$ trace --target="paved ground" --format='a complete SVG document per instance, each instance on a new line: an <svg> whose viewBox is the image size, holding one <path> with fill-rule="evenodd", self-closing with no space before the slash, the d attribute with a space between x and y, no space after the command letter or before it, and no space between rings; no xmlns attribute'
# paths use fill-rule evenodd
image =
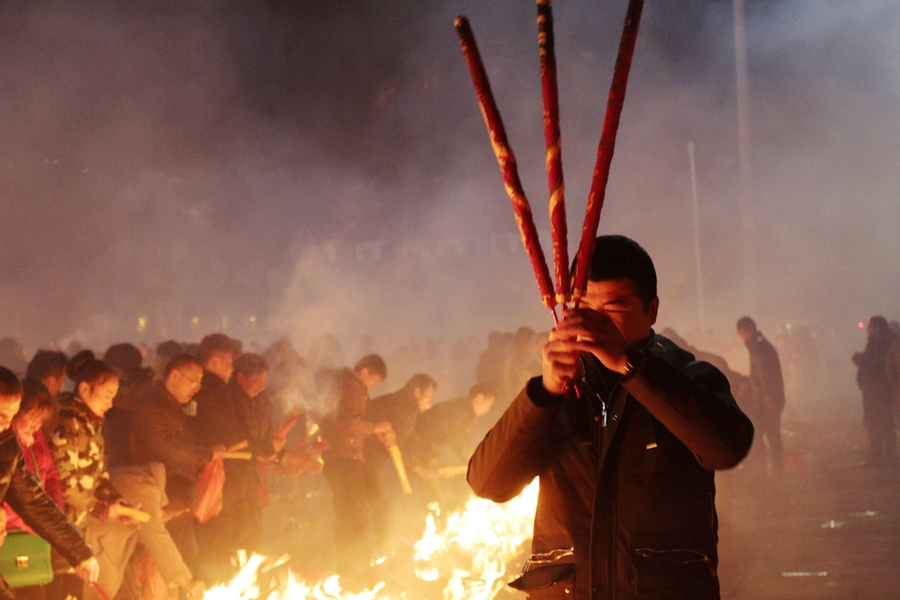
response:
<svg viewBox="0 0 900 600"><path fill-rule="evenodd" d="M900 599L900 468L867 468L859 466L866 443L857 413L849 412L786 420L784 424L787 458L785 472L781 477L740 468L718 475L720 521L720 577L724 599ZM328 490L321 478L305 477L268 512L267 519L269 552L291 552L294 563L312 576L329 570L335 552L330 535L332 517ZM421 597L441 599L438 589ZM505 598L519 597L513 594L501 594ZM417 589L409 598L423 593Z"/></svg>
<svg viewBox="0 0 900 600"><path fill-rule="evenodd" d="M769 475L752 476L740 469L719 478L722 489L721 575L723 598L822 599L900 599L900 471L896 468L867 468L860 466L865 441L857 417L835 415L823 418L789 421L785 423L788 460L784 475L780 478Z"/></svg>

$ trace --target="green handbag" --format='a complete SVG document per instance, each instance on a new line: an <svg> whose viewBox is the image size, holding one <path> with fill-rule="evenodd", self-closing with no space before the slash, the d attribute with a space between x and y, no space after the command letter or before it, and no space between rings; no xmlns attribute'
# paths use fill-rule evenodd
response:
<svg viewBox="0 0 900 600"><path fill-rule="evenodd" d="M0 572L10 588L17 588L48 583L53 580L53 570L51 564L51 548L48 542L39 536L27 533L21 530L14 529L9 531L7 536L0 548Z"/></svg>

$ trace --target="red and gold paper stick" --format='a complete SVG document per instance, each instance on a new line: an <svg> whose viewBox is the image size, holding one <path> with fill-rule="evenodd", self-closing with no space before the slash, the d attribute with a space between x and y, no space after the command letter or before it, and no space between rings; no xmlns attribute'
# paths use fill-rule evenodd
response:
<svg viewBox="0 0 900 600"><path fill-rule="evenodd" d="M576 305L585 293L600 215L603 206L619 122L624 100L644 0L630 0L627 11L610 90L598 151L598 155L587 203L580 244L576 260L573 299Z"/></svg>
<svg viewBox="0 0 900 600"><path fill-rule="evenodd" d="M566 214L564 199L564 181L562 167L558 93L551 0L537 0L540 63L543 103L543 117L546 147L546 167L548 176L550 225L555 269L556 302L565 306L570 294L570 282Z"/></svg>
<svg viewBox="0 0 900 600"><path fill-rule="evenodd" d="M487 127L492 146L500 167L507 193L510 198L523 241L531 262L542 298L543 304L553 312L555 318L552 282L544 255L542 251L530 206L526 197L518 174L516 159L509 145L506 134L469 22L463 15L454 20L463 51L477 95L479 104Z"/></svg>

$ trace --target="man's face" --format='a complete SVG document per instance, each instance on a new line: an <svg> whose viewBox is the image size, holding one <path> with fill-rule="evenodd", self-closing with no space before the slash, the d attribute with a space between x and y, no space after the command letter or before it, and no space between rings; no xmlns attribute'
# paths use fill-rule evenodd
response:
<svg viewBox="0 0 900 600"><path fill-rule="evenodd" d="M435 386L429 386L425 389L417 388L414 391L414 395L417 401L420 412L423 412L431 407L434 393L435 391Z"/></svg>
<svg viewBox="0 0 900 600"><path fill-rule="evenodd" d="M12 421L19 409L21 400L21 396L11 396L9 397L0 397L0 432L6 431L10 426Z"/></svg>
<svg viewBox="0 0 900 600"><path fill-rule="evenodd" d="M248 397L255 398L265 390L267 386L268 372L264 371L253 375L246 375L243 373L237 373L235 378L238 385Z"/></svg>
<svg viewBox="0 0 900 600"><path fill-rule="evenodd" d="M166 390L182 405L188 404L200 388L203 375L203 369L197 364L188 364L177 369L173 369L170 373L165 383Z"/></svg>
<svg viewBox="0 0 900 600"><path fill-rule="evenodd" d="M637 295L635 283L630 279L625 278L602 281L589 281L585 295L580 302L582 306L596 311L605 315L612 321L628 343L633 344L646 338L657 318L659 301L656 297L645 307L644 301Z"/></svg>
<svg viewBox="0 0 900 600"><path fill-rule="evenodd" d="M359 379L362 381L366 388L370 390L383 381L384 378L379 374L371 371L367 368L363 368L358 375Z"/></svg>
<svg viewBox="0 0 900 600"><path fill-rule="evenodd" d="M227 383L230 380L234 370L233 366L234 356L233 352L223 351L219 351L212 354L205 363L204 368L217 376Z"/></svg>

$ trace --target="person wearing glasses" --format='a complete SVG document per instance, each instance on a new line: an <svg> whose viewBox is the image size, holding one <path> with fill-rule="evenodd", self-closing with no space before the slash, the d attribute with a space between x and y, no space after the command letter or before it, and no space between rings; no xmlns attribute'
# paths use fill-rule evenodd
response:
<svg viewBox="0 0 900 600"><path fill-rule="evenodd" d="M153 385L139 403L135 413L131 436L133 460L138 464L161 463L165 469L165 491L168 498L167 512L176 515L166 525L188 566L196 559L197 549L192 517L189 511L196 496L197 476L211 459L224 457L225 446L208 447L195 441L190 420L184 409L190 404L201 386L203 370L198 360L191 355L183 354L171 359L165 368L163 380Z"/></svg>

